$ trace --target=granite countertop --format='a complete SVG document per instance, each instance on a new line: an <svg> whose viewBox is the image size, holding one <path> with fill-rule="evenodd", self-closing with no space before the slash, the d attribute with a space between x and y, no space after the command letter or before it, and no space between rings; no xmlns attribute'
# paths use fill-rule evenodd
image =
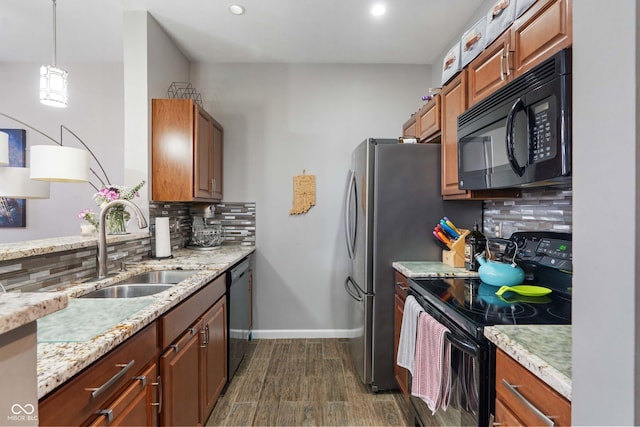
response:
<svg viewBox="0 0 640 427"><path fill-rule="evenodd" d="M484 327L484 335L498 347L566 398L571 401L572 381L572 325L503 325L499 326Z"/></svg>
<svg viewBox="0 0 640 427"><path fill-rule="evenodd" d="M452 267L438 261L398 261L391 264L393 268L407 277L412 278L441 277L474 277L478 276L478 272L474 271L470 271L460 267Z"/></svg>
<svg viewBox="0 0 640 427"><path fill-rule="evenodd" d="M68 303L68 298L66 294L62 293L20 293L11 292L7 293L0 293L0 334L13 330L66 307Z"/></svg>
<svg viewBox="0 0 640 427"><path fill-rule="evenodd" d="M62 289L57 289L55 295L63 294L65 298L70 297L68 308L51 315L54 321L47 317L38 320L38 330L42 326L43 334L38 336L37 355L37 368L38 398L40 399L169 310L198 290L255 250L255 246L223 246L218 249L210 251L198 251L183 249L173 251L173 258L164 260L147 260L128 267L128 271L101 280L70 285ZM167 290L150 296L130 299L107 299L102 301L74 298L145 271L178 268L189 270L203 270ZM108 315L97 311L96 305L106 304L110 306ZM65 324L66 328L56 328L56 317Z"/></svg>

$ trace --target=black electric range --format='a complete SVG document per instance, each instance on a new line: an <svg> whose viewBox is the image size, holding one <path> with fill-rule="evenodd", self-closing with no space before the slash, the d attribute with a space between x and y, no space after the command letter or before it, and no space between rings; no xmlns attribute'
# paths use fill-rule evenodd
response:
<svg viewBox="0 0 640 427"><path fill-rule="evenodd" d="M572 263L570 234L545 232L519 232L513 234L506 243L503 255L509 261L513 260L525 270L525 283L551 288L552 292L545 296L527 297L508 292L501 297L494 294L500 288L484 283L478 277L432 278L410 278L408 293L418 301L424 310L449 330L445 338L451 343L452 401L448 409L433 413L420 398L410 395L410 418L415 426L440 425L465 425L490 426L494 411L495 347L484 336L484 327L496 325L571 324L571 292Z"/></svg>
<svg viewBox="0 0 640 427"><path fill-rule="evenodd" d="M494 295L499 287L489 285L475 278L445 278L411 279L411 288L414 292L437 308L471 335L478 340L483 334L484 326L518 324L571 324L571 300L569 296L554 292L548 295L535 297L523 296L512 293L501 296Z"/></svg>

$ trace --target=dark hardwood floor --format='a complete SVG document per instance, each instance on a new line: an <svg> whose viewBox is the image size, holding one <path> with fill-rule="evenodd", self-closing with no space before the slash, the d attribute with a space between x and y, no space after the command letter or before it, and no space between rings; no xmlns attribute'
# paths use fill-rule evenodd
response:
<svg viewBox="0 0 640 427"><path fill-rule="evenodd" d="M250 349L224 394L219 400L206 425L211 426L407 426L407 402L400 392L371 393L359 380L349 356L348 341L340 339L278 339L274 340L254 340L250 342Z"/></svg>

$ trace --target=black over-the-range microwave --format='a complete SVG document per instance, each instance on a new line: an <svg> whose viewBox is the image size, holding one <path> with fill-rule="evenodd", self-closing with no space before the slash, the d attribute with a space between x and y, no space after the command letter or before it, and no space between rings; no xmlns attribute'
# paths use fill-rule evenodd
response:
<svg viewBox="0 0 640 427"><path fill-rule="evenodd" d="M468 190L551 185L569 182L571 175L571 47L561 51L511 82L493 94L469 109L458 117L458 160L459 188Z"/></svg>

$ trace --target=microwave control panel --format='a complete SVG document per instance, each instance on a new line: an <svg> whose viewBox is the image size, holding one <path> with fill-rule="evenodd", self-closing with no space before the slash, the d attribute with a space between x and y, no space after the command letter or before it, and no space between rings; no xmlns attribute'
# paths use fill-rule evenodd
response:
<svg viewBox="0 0 640 427"><path fill-rule="evenodd" d="M557 153L556 147L552 142L554 139L554 132L550 117L554 117L551 113L552 107L552 100L546 99L537 103L529 108L529 113L533 119L531 137L531 149L532 163L538 163L555 157Z"/></svg>

